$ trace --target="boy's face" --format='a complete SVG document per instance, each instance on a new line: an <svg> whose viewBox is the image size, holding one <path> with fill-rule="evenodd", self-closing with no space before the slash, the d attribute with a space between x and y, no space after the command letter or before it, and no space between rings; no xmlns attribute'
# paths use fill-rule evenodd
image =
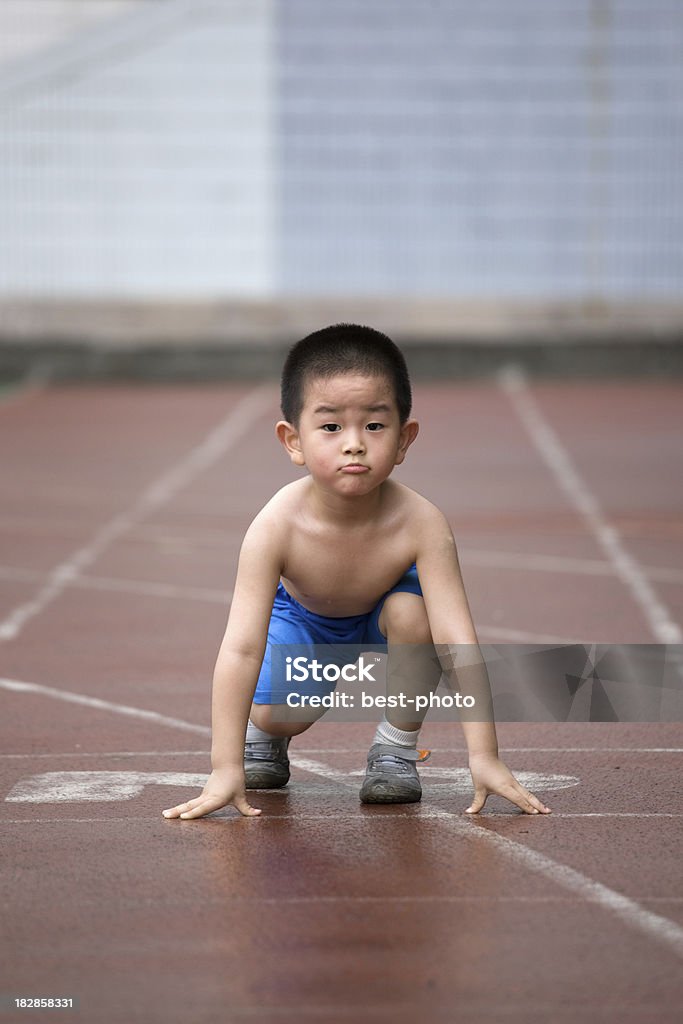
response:
<svg viewBox="0 0 683 1024"><path fill-rule="evenodd" d="M342 496L362 495L370 492L388 478L394 467L403 461L407 449L417 435L418 423L409 419L402 427L392 385L386 377L349 373L325 379L313 378L307 382L304 394L304 403L298 426L281 421L277 426L277 434L296 465L306 466L318 485Z"/></svg>

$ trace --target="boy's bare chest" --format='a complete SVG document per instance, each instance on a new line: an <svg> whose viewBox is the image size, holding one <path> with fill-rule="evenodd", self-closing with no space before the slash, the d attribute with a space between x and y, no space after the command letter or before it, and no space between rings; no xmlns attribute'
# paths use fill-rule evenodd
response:
<svg viewBox="0 0 683 1024"><path fill-rule="evenodd" d="M349 616L369 612L376 604L380 597L396 583L414 560L414 547L407 529L397 526L390 530L367 531L360 535L342 529L334 532L294 530L290 538L283 580L285 586L293 597L314 613L331 616Z"/></svg>

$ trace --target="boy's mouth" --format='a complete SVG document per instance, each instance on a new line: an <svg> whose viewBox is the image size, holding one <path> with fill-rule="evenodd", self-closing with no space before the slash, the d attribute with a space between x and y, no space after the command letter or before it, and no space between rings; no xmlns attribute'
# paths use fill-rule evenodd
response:
<svg viewBox="0 0 683 1024"><path fill-rule="evenodd" d="M352 464L348 464L342 467L341 466L341 471L345 473L357 474L362 473L369 471L369 467L362 464L354 463Z"/></svg>

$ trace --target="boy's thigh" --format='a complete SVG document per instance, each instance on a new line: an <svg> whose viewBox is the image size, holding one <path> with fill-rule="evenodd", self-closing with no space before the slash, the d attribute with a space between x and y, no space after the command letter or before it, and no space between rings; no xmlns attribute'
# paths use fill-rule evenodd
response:
<svg viewBox="0 0 683 1024"><path fill-rule="evenodd" d="M305 672L306 664L314 664L320 651L324 647L324 660L335 664L346 662L346 644L360 643L362 639L358 625L347 635L330 635L321 624L321 616L307 615L306 609L278 594L275 601L268 630L266 648L253 699L253 705L285 707L287 721L306 720L309 724L323 713L325 709L316 707L317 700L311 705L307 698L322 698L334 692L336 685L334 674L321 677L320 672ZM287 697L296 696L297 700L290 704Z"/></svg>

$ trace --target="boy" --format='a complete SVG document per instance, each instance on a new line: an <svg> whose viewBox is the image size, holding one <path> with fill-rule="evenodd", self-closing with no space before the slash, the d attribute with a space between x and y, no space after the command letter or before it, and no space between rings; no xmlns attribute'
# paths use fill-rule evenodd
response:
<svg viewBox="0 0 683 1024"><path fill-rule="evenodd" d="M411 418L411 389L404 357L388 337L368 327L338 323L306 337L290 350L282 374L282 413L275 432L295 466L307 468L309 475L282 488L254 519L243 541L229 620L215 667L212 704L212 772L200 796L163 812L164 817L194 819L231 804L246 817L262 813L247 801L247 789L280 787L289 780L289 740L309 728L312 720L294 720L286 712L287 687L270 676L273 643L338 644L387 643L391 659L392 644L446 652L426 688L434 687L442 670L452 666L454 647L479 652L450 527L442 513L425 498L390 478L418 434L418 422ZM410 712L411 722L391 710L377 728L360 796L364 803L413 802L421 798L416 742L424 713ZM477 713L478 722L461 715L475 792L468 814L480 811L490 793L500 794L528 813L549 813L550 809L518 783L498 757L495 727L489 715ZM478 691L485 706L488 683L485 672Z"/></svg>

